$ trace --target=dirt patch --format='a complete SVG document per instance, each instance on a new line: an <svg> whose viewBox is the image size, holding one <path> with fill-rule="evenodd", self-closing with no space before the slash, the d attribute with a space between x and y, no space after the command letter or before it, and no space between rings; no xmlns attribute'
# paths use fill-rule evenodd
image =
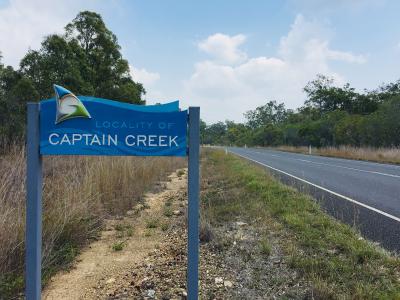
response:
<svg viewBox="0 0 400 300"><path fill-rule="evenodd" d="M147 193L144 198L144 204L140 204L123 217L106 221L106 230L102 232L100 238L89 246L77 257L76 262L72 269L58 274L52 278L42 294L44 299L91 299L98 298L98 295L112 293L110 288L120 275L132 270L136 264L143 262L148 254L156 248L162 240L163 212L165 202L177 194L185 193L187 181L186 172L181 170L169 176L170 181L162 183L163 191L156 193Z"/></svg>

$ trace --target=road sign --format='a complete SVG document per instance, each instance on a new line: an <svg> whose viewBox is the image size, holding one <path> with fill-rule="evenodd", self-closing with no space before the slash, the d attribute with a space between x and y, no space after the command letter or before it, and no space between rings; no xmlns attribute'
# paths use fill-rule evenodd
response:
<svg viewBox="0 0 400 300"><path fill-rule="evenodd" d="M42 155L58 155L153 156L189 156L188 165L188 266L187 283L189 300L198 299L198 288L199 234L198 230L199 208L199 107L190 107L188 111L179 111L178 101L160 105L145 106L129 104L110 100L82 96L78 97L65 88L55 85L56 98L35 103L28 103L27 146L27 203L26 226L26 300L36 300L41 298L41 267L42 201ZM187 136L189 136L189 147L187 147Z"/></svg>
<svg viewBox="0 0 400 300"><path fill-rule="evenodd" d="M58 86L54 86L57 95L56 99L40 102L40 154L45 155L114 155L179 156L186 156L187 117L188 111L179 111L175 102L165 105L145 106L135 105L90 97L77 97L67 90Z"/></svg>

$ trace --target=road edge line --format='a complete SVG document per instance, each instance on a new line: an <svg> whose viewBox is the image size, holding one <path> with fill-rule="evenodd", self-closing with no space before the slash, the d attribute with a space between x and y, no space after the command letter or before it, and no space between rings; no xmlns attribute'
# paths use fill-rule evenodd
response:
<svg viewBox="0 0 400 300"><path fill-rule="evenodd" d="M373 211L384 216L392 219L398 222L400 222L400 218L397 217L385 212L375 208L343 195L308 181L286 172L263 163L259 162L255 160L240 154L232 152L233 151L228 150L228 152L243 158L249 160L266 167L291 177L295 179L303 182L320 189L336 196L353 203Z"/></svg>

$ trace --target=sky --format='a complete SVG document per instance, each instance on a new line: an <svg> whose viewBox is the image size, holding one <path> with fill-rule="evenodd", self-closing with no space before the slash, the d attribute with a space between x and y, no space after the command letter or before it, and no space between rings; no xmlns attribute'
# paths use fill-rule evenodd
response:
<svg viewBox="0 0 400 300"><path fill-rule="evenodd" d="M254 0L248 1L216 0L148 0L144 1L126 0L57 0L0 0L0 48L3 63L17 68L21 59L29 49L39 49L41 43L46 35L63 32L64 26L74 18L80 10L91 10L101 14L108 28L116 34L124 57L129 61L133 79L142 83L147 91L146 98L148 104L169 102L177 99L181 101L181 107L201 106L201 118L208 123L229 120L240 122L244 121L243 113L272 100L285 103L286 107L294 109L300 107L306 98L302 88L319 73L333 77L338 86L348 82L359 91L371 90L386 82L393 82L400 79L400 0Z"/></svg>

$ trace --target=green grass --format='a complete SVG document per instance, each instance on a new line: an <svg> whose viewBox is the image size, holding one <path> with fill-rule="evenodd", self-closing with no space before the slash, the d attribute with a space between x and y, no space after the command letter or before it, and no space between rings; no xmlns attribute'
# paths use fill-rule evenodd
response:
<svg viewBox="0 0 400 300"><path fill-rule="evenodd" d="M24 277L21 275L17 275L11 274L9 275L1 275L0 278L0 299L7 299L12 296L15 292L15 290L22 290L24 287ZM1 298L1 297L5 297L6 298Z"/></svg>
<svg viewBox="0 0 400 300"><path fill-rule="evenodd" d="M152 229L148 228L147 228L144 233L144 234L145 237L149 237L153 235L153 233Z"/></svg>
<svg viewBox="0 0 400 300"><path fill-rule="evenodd" d="M157 228L159 225L159 219L155 218L150 218L146 220L146 228L152 229L153 228Z"/></svg>
<svg viewBox="0 0 400 300"><path fill-rule="evenodd" d="M269 239L263 238L260 242L259 246L261 254L266 255L264 256L269 256L271 253L272 249L271 245L268 240Z"/></svg>
<svg viewBox="0 0 400 300"><path fill-rule="evenodd" d="M128 228L126 231L126 235L129 237L133 236L133 228Z"/></svg>
<svg viewBox="0 0 400 300"><path fill-rule="evenodd" d="M112 246L112 250L115 251L122 251L125 246L125 242L121 241L117 242L115 242Z"/></svg>
<svg viewBox="0 0 400 300"><path fill-rule="evenodd" d="M169 224L167 223L162 223L161 226L161 230L163 231L167 231L169 228Z"/></svg>
<svg viewBox="0 0 400 300"><path fill-rule="evenodd" d="M125 228L123 224L116 224L115 226L115 230L118 231L124 231Z"/></svg>
<svg viewBox="0 0 400 300"><path fill-rule="evenodd" d="M166 208L165 206L163 213L165 217L171 217L173 214L172 208L167 206Z"/></svg>
<svg viewBox="0 0 400 300"><path fill-rule="evenodd" d="M125 236L131 237L133 234L133 229L131 224L121 223L119 223L115 225L114 228L117 232L116 235L117 238L122 238Z"/></svg>
<svg viewBox="0 0 400 300"><path fill-rule="evenodd" d="M262 168L232 155L226 155L221 151L207 151L203 160L203 178L207 178L207 185L202 195L202 207L204 218L212 224L222 223L235 220L238 216L246 218L251 221L258 218L264 222L266 227L270 226L267 222L275 223L284 228L290 238L285 243L285 250L289 259L289 265L312 283L313 291L316 295L321 295L320 299L400 299L400 260L365 240L361 239L355 230L348 226L337 221L324 213L317 203L307 196L278 182ZM260 243L260 252L270 253L271 247L265 234Z"/></svg>

